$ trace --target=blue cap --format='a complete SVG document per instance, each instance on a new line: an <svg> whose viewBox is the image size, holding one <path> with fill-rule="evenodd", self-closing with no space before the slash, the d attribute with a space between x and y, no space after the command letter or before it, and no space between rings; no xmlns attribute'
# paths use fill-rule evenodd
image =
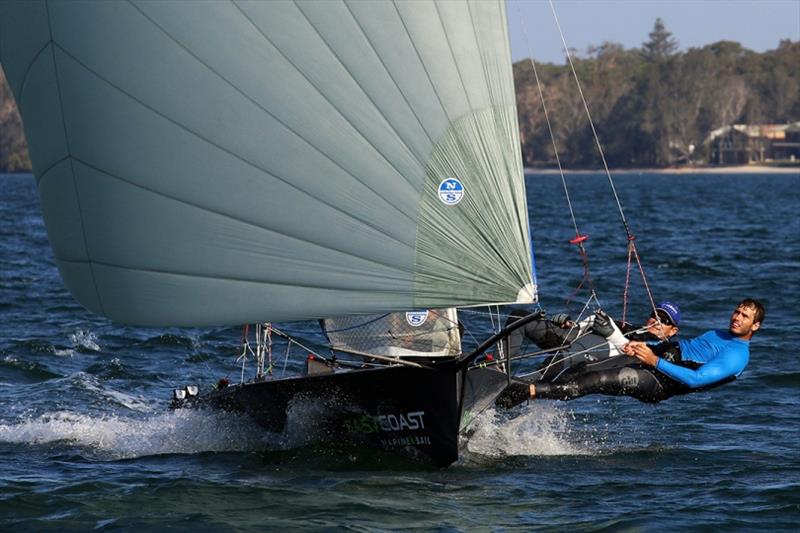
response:
<svg viewBox="0 0 800 533"><path fill-rule="evenodd" d="M679 307L675 304L669 301L663 301L656 306L656 310L662 311L668 315L673 325L678 326L680 322L681 317L681 313Z"/></svg>

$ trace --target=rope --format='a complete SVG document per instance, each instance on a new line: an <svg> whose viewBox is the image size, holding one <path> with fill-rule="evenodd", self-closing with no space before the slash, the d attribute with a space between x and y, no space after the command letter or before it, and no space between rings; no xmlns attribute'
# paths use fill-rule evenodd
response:
<svg viewBox="0 0 800 533"><path fill-rule="evenodd" d="M282 373L281 377L285 377L290 353L291 346L293 342L292 339L288 339L287 346Z"/></svg>
<svg viewBox="0 0 800 533"><path fill-rule="evenodd" d="M266 328L267 353L269 366L268 364L267 374L272 377L273 371L272 344L272 324L270 323L265 324Z"/></svg>
<svg viewBox="0 0 800 533"><path fill-rule="evenodd" d="M570 303L578 294L585 284L589 286L590 298L596 295L589 267L588 254L583 243L588 239L588 235L580 232L560 158L552 126L543 93L542 87L531 48L524 17L523 17L518 4L517 7L518 13L521 23L524 37L528 51L529 60L531 64L551 142L559 173L567 202L570 215L575 232L575 237L568 242L577 245L583 266L583 276L578 286L564 304L568 307Z"/></svg>
<svg viewBox="0 0 800 533"><path fill-rule="evenodd" d="M658 317L658 313L656 311L656 306L652 294L652 292L649 285L638 253L632 240L630 241L633 249L633 254L636 259L639 270L640 271L652 311L660 325L661 322Z"/></svg>
<svg viewBox="0 0 800 533"><path fill-rule="evenodd" d="M594 138L597 147L607 176L610 184L628 237L630 237L631 233L618 196L598 135L588 107L587 101L584 94L573 62L572 55L568 46L557 15L552 0L548 0L556 24L566 53L567 58L581 98Z"/></svg>
<svg viewBox="0 0 800 533"><path fill-rule="evenodd" d="M517 377L524 377L536 374L541 374L545 372L553 365L564 361L572 357L590 352L599 348L608 342L603 342L596 345L592 346L580 351L572 352L567 352L567 355L559 359L555 359L549 363L545 368L540 368L526 374L521 374ZM532 352L531 355L526 355L526 357L531 357L535 355L545 355L548 353L557 353L568 348L572 345L570 344L555 348L538 352ZM627 337L647 330L646 326L629 332L624 335ZM587 368L604 361L598 361L596 362L590 362L586 363ZM582 336L575 339L576 340L582 338L587 335ZM617 357L622 355L616 355L612 357Z"/></svg>
<svg viewBox="0 0 800 533"><path fill-rule="evenodd" d="M623 299L622 322L626 322L627 308L631 274L632 260L632 256L635 248L632 245L633 240L629 240L625 283L623 291Z"/></svg>
<svg viewBox="0 0 800 533"><path fill-rule="evenodd" d="M649 301L654 313L655 309L654 300L639 256L634 242L635 237L632 233L623 209L612 177L593 121L589 109L588 104L578 77L571 54L557 16L554 5L552 0L548 0L557 27L560 35L573 76L584 107L603 166L614 196L628 240L629 260L630 262L630 253L634 256L640 271ZM625 288L623 298L626 306L628 288L629 276Z"/></svg>
<svg viewBox="0 0 800 533"><path fill-rule="evenodd" d="M236 362L239 362L241 359L242 365L240 382L244 384L244 376L247 358L248 351L255 359L256 355L249 344L248 333L249 335L249 325L243 325L242 344L242 353L236 358Z"/></svg>
<svg viewBox="0 0 800 533"><path fill-rule="evenodd" d="M397 364L415 367L421 367L424 365L398 358L367 353L334 346L329 346L333 350L365 358L373 359L392 364ZM277 335L284 338L288 341L293 343L321 360L328 362L330 360L316 351L299 342L293 337L273 326L273 332Z"/></svg>
<svg viewBox="0 0 800 533"><path fill-rule="evenodd" d="M328 330L326 327L325 332L328 333L338 333L352 330L360 328L364 326L382 319L388 316L391 313L387 313L368 320L362 323L347 327L333 330Z"/></svg>

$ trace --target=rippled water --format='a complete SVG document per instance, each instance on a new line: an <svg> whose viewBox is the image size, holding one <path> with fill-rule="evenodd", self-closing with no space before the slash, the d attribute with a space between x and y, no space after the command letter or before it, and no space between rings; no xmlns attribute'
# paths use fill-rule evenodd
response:
<svg viewBox="0 0 800 533"><path fill-rule="evenodd" d="M656 298L678 301L683 312L685 338L713 327L724 327L735 302L748 295L767 303L767 319L752 343L750 367L738 381L710 392L675 398L653 407L625 398L586 397L569 403L542 401L506 413L484 412L470 440L462 443L462 460L446 470L432 470L383 455L301 446L303 413L289 413L297 434L268 435L254 428L247 419L202 412L171 412L166 408L172 387L189 382L211 383L222 375L239 376L234 362L239 331L232 329L144 329L114 324L89 314L73 301L58 278L40 216L34 182L30 176L0 176L0 530L8 530L318 530L343 529L482 530L708 530L795 529L800 521L800 367L798 360L797 282L800 263L800 175L686 175L622 174L614 179ZM589 265L604 306L618 316L625 274L626 235L607 182L603 176L571 175L568 180L580 230L589 234ZM574 233L558 176L528 176L529 199L544 306L557 313L582 274L580 259L568 240ZM635 278L630 314L643 315L646 308L641 281ZM297 371L296 363L288 362L287 372Z"/></svg>

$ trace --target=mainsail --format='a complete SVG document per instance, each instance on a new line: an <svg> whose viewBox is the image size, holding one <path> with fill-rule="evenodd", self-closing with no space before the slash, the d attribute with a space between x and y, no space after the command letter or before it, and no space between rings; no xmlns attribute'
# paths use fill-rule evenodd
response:
<svg viewBox="0 0 800 533"><path fill-rule="evenodd" d="M146 325L235 324L535 299L528 230L528 222L504 2L481 0L461 2L242 1L222 2L132 2L13 2L0 6L0 58L22 114L48 234L61 275L75 298L91 310L118 321Z"/></svg>

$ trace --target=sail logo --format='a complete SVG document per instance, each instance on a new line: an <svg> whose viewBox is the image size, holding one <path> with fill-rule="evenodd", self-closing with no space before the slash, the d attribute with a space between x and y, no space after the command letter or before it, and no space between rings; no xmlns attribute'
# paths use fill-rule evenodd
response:
<svg viewBox="0 0 800 533"><path fill-rule="evenodd" d="M428 317L429 313L426 309L425 311L416 311L406 312L405 315L407 323L412 327L418 327L425 323Z"/></svg>
<svg viewBox="0 0 800 533"><path fill-rule="evenodd" d="M456 205L463 199L465 192L463 184L456 178L448 178L441 182L438 189L438 194L441 201L447 205Z"/></svg>

